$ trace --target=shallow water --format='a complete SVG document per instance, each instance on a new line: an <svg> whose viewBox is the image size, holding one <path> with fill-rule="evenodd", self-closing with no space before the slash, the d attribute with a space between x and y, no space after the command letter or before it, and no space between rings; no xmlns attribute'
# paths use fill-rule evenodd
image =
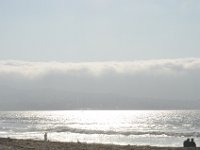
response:
<svg viewBox="0 0 200 150"><path fill-rule="evenodd" d="M76 142L76 141L92 143L104 143L123 144L144 145L167 146L182 146L183 140L189 137L194 138L197 142L197 147L200 140L200 111L196 110L184 110L179 111L173 110L167 111L8 111L0 112L0 137L5 137L29 139L44 139L44 133L48 132L48 139L54 141L70 141Z"/></svg>

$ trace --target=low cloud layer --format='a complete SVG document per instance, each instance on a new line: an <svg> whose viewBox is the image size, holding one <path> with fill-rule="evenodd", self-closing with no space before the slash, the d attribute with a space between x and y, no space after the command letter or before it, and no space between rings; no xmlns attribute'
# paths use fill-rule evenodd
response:
<svg viewBox="0 0 200 150"><path fill-rule="evenodd" d="M192 101L196 101L200 99L200 95L198 89L200 89L200 58L188 58L186 59L171 59L149 60L142 60L119 62L115 61L101 62L79 62L75 63L65 62L38 62L16 61L10 60L0 61L0 85L2 98L1 99L2 104L0 109L82 109L90 108L93 109L113 109L117 108L122 109L147 109L190 108L197 107ZM57 101L60 101L59 105L49 105ZM16 105L23 102L24 107ZM123 106L123 100L125 104L129 100L128 104ZM69 104L67 106L62 104Z"/></svg>
<svg viewBox="0 0 200 150"><path fill-rule="evenodd" d="M191 73L191 71L200 71L200 58L189 58L187 59L172 59L150 60L127 61L116 62L118 61L98 62L80 62L76 63L64 62L36 62L16 61L10 60L4 61L0 61L0 74L15 74L24 76L26 78L35 78L39 77L39 78L52 73L65 74L83 75L100 76L111 74L133 75L136 74L159 74L166 75L186 73Z"/></svg>

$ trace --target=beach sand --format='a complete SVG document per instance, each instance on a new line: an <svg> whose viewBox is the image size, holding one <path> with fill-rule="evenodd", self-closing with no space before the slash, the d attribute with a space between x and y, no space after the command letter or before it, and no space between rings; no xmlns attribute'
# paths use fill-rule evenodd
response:
<svg viewBox="0 0 200 150"><path fill-rule="evenodd" d="M0 138L0 150L182 150L186 149L186 148L180 147L181 148L167 147L160 147L142 146L135 146L129 145L125 146L117 145L99 144L90 144L82 143L76 142L78 143L60 142L52 142L48 141L48 142L43 141L31 140L24 140L5 138ZM189 150L196 149L194 148L187 148ZM199 150L200 150L200 148L195 148Z"/></svg>

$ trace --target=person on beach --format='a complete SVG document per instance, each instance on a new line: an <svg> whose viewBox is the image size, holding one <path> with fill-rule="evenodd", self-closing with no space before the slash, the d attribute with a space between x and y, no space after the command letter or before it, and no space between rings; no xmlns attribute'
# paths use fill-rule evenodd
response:
<svg viewBox="0 0 200 150"><path fill-rule="evenodd" d="M188 139L184 141L183 146L186 147L190 147L190 139L188 137Z"/></svg>
<svg viewBox="0 0 200 150"><path fill-rule="evenodd" d="M47 132L45 132L44 135L44 141L47 141Z"/></svg>
<svg viewBox="0 0 200 150"><path fill-rule="evenodd" d="M195 143L193 138L192 138L190 143L190 147L196 147L196 143Z"/></svg>
<svg viewBox="0 0 200 150"><path fill-rule="evenodd" d="M196 147L196 142L195 144L193 137L190 142L190 140L189 137L188 139L184 141L183 146L186 147Z"/></svg>

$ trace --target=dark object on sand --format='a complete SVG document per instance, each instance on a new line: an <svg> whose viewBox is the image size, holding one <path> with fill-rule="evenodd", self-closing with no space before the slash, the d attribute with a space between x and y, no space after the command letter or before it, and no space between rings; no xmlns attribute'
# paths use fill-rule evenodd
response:
<svg viewBox="0 0 200 150"><path fill-rule="evenodd" d="M190 142L190 139L189 138L183 142L183 146L186 147L196 147L196 142L195 144L193 137Z"/></svg>
<svg viewBox="0 0 200 150"><path fill-rule="evenodd" d="M45 132L44 135L44 141L47 141L47 132Z"/></svg>
<svg viewBox="0 0 200 150"><path fill-rule="evenodd" d="M195 143L193 138L192 138L190 143L190 147L196 147L196 143Z"/></svg>

